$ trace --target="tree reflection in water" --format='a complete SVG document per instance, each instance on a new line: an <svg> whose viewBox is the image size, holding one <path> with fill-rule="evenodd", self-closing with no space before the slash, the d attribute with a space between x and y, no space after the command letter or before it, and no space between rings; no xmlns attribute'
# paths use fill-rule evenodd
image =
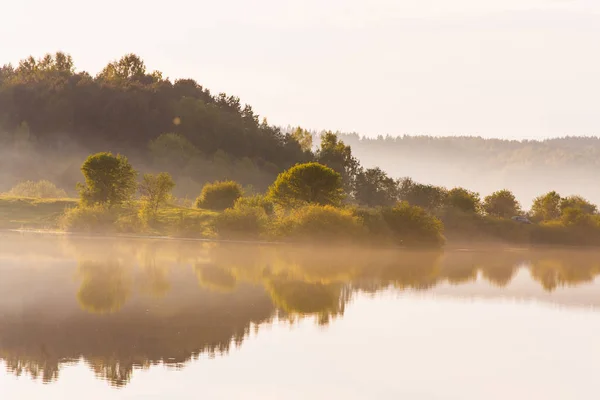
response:
<svg viewBox="0 0 600 400"><path fill-rule="evenodd" d="M82 280L80 288L77 294L77 299L82 308L89 312L102 314L109 313L113 313L119 311L131 295L132 285L132 279L128 270L115 260L108 260L104 262L85 261L79 262L78 273Z"/></svg>
<svg viewBox="0 0 600 400"><path fill-rule="evenodd" d="M116 386L127 385L135 369L165 364L179 367L203 354L210 356L227 353L262 325L272 323L275 318L289 322L309 317L322 326L343 316L348 303L356 292L431 290L439 285L469 285L483 280L496 287L507 287L520 268L528 268L533 282L547 291L592 282L600 272L598 253L558 251L446 252L304 248L251 246L209 245L182 242L110 241L95 242L69 239L67 244L57 243L66 239L48 238L57 242L55 246L44 246L42 252L52 249L53 255L47 259L41 253L36 266L29 261L20 268L4 273L0 288L0 301L4 293L23 297L15 303L26 306L0 309L0 358L15 375L27 374L46 383L58 379L61 365L83 358L97 376ZM12 245L3 244L4 257L19 259L18 251L28 244L26 238L14 237ZM11 287L25 286L36 288L36 297L29 296L27 291L9 291ZM60 276L62 270L73 271ZM64 250L57 256L57 247Z"/></svg>

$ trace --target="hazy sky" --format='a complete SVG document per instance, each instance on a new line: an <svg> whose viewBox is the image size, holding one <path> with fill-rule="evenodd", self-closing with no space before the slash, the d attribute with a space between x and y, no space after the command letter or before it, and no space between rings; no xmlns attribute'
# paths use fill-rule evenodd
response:
<svg viewBox="0 0 600 400"><path fill-rule="evenodd" d="M470 134L486 136L529 138L571 134L600 135L600 0L273 0L159 1L117 0L90 1L60 0L21 0L2 3L0 62L16 62L23 57L61 50L72 54L79 69L96 73L109 61L131 51L142 56L150 69L159 69L169 78L191 77L212 91L238 95L271 123L299 125L309 128L351 131L367 134Z"/></svg>

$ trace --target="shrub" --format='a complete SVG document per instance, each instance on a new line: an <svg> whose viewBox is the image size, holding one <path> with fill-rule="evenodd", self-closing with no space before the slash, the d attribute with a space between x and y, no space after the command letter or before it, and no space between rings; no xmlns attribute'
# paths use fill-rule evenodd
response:
<svg viewBox="0 0 600 400"><path fill-rule="evenodd" d="M96 205L87 207L83 206L67 209L61 218L59 224L62 229L73 232L96 233L140 233L143 229L143 224L134 208L111 208L101 205Z"/></svg>
<svg viewBox="0 0 600 400"><path fill-rule="evenodd" d="M114 223L116 231L120 233L140 233L144 231L147 226L146 221L141 219L140 215L134 210L122 210L118 213L116 221Z"/></svg>
<svg viewBox="0 0 600 400"><path fill-rule="evenodd" d="M36 182L32 181L28 181L22 182L13 187L7 194L10 196L19 197L44 198L66 198L67 194L64 190L59 188L52 182L45 180L41 180Z"/></svg>
<svg viewBox="0 0 600 400"><path fill-rule="evenodd" d="M175 237L196 238L215 238L215 233L211 230L214 224L213 220L215 216L213 212L201 212L191 209L180 209L167 212L160 212L156 222L154 223L163 224L168 234Z"/></svg>
<svg viewBox="0 0 600 400"><path fill-rule="evenodd" d="M562 210L561 222L566 226L591 226L593 223L592 217L583 209L578 207L569 207Z"/></svg>
<svg viewBox="0 0 600 400"><path fill-rule="evenodd" d="M116 228L115 223L118 217L115 209L110 209L101 205L95 205L88 207L77 207L66 210L60 221L60 226L67 231L91 233L94 232L116 232Z"/></svg>
<svg viewBox="0 0 600 400"><path fill-rule="evenodd" d="M299 164L279 174L277 178L269 190L269 197L276 203L286 207L296 206L303 203L323 205L340 205L343 198L342 179L341 175L332 169L321 164L312 162L312 163Z"/></svg>
<svg viewBox="0 0 600 400"><path fill-rule="evenodd" d="M205 184L199 197L197 198L195 206L198 208L202 208L214 210L224 210L228 208L232 208L237 200L243 195L242 187L237 182L231 181L216 181L216 182Z"/></svg>
<svg viewBox="0 0 600 400"><path fill-rule="evenodd" d="M420 207L410 205L406 202L402 202L393 207L383 208L381 211L383 218L393 233L394 237L403 244L410 245L441 246L445 240L443 236L443 225L441 221L428 213Z"/></svg>
<svg viewBox="0 0 600 400"><path fill-rule="evenodd" d="M390 241L393 235L392 231L384 219L382 214L381 209L367 208L358 208L353 210L353 214L359 218L368 233L368 239L372 242L380 244L385 244Z"/></svg>
<svg viewBox="0 0 600 400"><path fill-rule="evenodd" d="M255 196L242 197L236 200L234 207L236 208L243 207L260 207L270 216L274 214L275 209L275 205L272 200L265 196L261 195L253 195Z"/></svg>
<svg viewBox="0 0 600 400"><path fill-rule="evenodd" d="M215 232L222 238L231 239L254 238L259 238L265 233L268 223L268 218L266 212L262 207L241 206L237 206L234 208L227 209L215 218Z"/></svg>
<svg viewBox="0 0 600 400"><path fill-rule="evenodd" d="M114 156L110 153L105 152L91 155L84 162L81 169L85 179L85 184L78 186L83 205L90 205L101 204L110 207L121 204L126 201L131 199L135 191L137 186L135 181L137 174L125 156L120 155Z"/></svg>
<svg viewBox="0 0 600 400"><path fill-rule="evenodd" d="M295 209L288 214L280 215L276 222L275 230L275 234L280 237L306 241L349 241L360 240L364 238L366 231L358 217L353 214L352 210L348 209L341 209L328 205L324 206L318 205L307 205L302 207Z"/></svg>

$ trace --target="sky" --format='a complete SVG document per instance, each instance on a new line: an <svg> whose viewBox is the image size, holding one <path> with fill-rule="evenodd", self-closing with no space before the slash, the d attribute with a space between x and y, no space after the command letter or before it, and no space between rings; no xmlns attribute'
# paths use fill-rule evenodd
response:
<svg viewBox="0 0 600 400"><path fill-rule="evenodd" d="M600 0L249 0L192 1L110 0L81 2L72 0L21 0L4 3L0 28L0 63L15 63L30 55L40 57L49 52L64 51L73 56L77 69L97 73L110 61L132 52L141 56L150 70L158 70L171 79L192 78L215 94L221 92L236 95L272 124L358 133L370 136L381 134L473 135L506 138L542 138L569 135L600 135Z"/></svg>

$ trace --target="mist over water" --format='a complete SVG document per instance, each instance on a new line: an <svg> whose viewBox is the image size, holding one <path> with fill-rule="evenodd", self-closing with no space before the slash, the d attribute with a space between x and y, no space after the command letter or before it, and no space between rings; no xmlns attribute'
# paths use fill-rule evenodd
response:
<svg viewBox="0 0 600 400"><path fill-rule="evenodd" d="M593 333L600 327L599 254L596 250L480 248L439 251L409 251L287 246L229 245L189 241L77 237L0 233L0 366L0 395L4 398L77 398L84 387L96 388L89 398L125 398L141 396L196 398L199 392L210 398L330 398L343 392L350 398L399 398L506 398L509 389L519 393L511 398L526 398L535 389L551 400L575 388L584 394L599 389L590 374L599 351ZM478 377L470 387L452 384L464 374ZM495 393L488 386L499 379L506 384ZM425 377L441 385L423 385ZM461 369L452 366L461 357ZM569 367L577 359L579 369ZM527 370L530 380L521 380Z"/></svg>

